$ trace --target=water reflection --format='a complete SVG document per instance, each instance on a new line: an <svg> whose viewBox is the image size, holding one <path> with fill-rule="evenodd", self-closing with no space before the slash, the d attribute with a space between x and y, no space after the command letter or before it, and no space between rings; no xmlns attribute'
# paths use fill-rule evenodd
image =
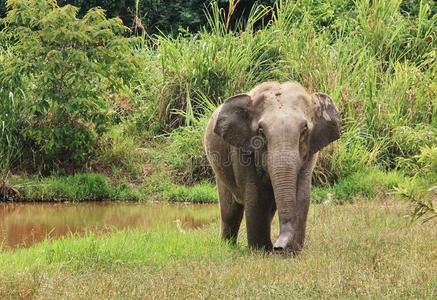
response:
<svg viewBox="0 0 437 300"><path fill-rule="evenodd" d="M99 202L95 203L33 204L18 204L0 203L0 244L4 248L11 248L28 247L43 240L47 237L52 239L72 233L82 234L88 231L99 233L105 233L111 230L133 228L178 228L183 231L198 229L218 219L218 209L216 205L187 205L155 203L149 204Z"/></svg>

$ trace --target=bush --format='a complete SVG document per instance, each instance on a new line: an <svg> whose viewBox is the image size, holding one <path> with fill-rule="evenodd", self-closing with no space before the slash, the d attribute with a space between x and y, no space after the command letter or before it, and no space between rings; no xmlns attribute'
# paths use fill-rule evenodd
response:
<svg viewBox="0 0 437 300"><path fill-rule="evenodd" d="M437 193L437 185L435 185L437 177L437 173L435 170L425 178L417 177L407 178L404 182L400 183L395 189L395 194L408 201L415 207L411 214L412 221L419 219L422 219L423 223L427 222L437 217L437 207L435 201Z"/></svg>
<svg viewBox="0 0 437 300"><path fill-rule="evenodd" d="M29 124L22 129L25 154L28 161L37 162L35 167L48 171L59 168L80 168L94 152L94 147L99 136L106 131L111 123L111 109L106 98L108 94L122 93L128 83L135 74L137 66L131 45L133 41L123 36L127 31L119 19L107 19L103 10L96 8L89 10L82 19L77 18L78 9L72 6L59 7L54 0L21 0L8 2L9 11L3 22L5 28L0 35L1 41L10 45L0 61L0 83L15 92L19 88L23 89L29 103L27 114Z"/></svg>
<svg viewBox="0 0 437 300"><path fill-rule="evenodd" d="M134 187L125 181L120 184L114 188L111 194L111 199L118 200L126 200L133 201L144 200L145 196L141 189L139 188Z"/></svg>
<svg viewBox="0 0 437 300"><path fill-rule="evenodd" d="M392 151L400 157L411 157L420 153L421 147L426 146L437 145L437 127L435 127L423 124L418 124L414 127L406 126L400 126L394 129L392 139L397 142L393 146L394 149Z"/></svg>
<svg viewBox="0 0 437 300"><path fill-rule="evenodd" d="M173 31L177 31L179 27L186 28L188 27L195 31L205 22L203 11L207 2L200 0L192 0L186 1L178 0L174 1L138 0L90 0L58 0L59 5L71 4L80 7L80 14L84 16L89 9L99 6L105 9L111 17L121 17L126 24L133 27L138 26L144 27L147 32L151 34L156 32L158 27L162 31L168 33ZM135 17L140 17L141 23L138 22Z"/></svg>

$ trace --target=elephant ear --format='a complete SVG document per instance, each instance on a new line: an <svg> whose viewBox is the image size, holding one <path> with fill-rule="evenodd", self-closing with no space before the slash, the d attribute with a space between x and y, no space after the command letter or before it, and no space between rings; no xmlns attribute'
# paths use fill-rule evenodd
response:
<svg viewBox="0 0 437 300"><path fill-rule="evenodd" d="M251 99L249 95L245 94L240 94L227 99L222 106L219 112L214 129L215 133L220 136L228 143L237 147L248 147L252 136L252 131L250 127L250 113Z"/></svg>
<svg viewBox="0 0 437 300"><path fill-rule="evenodd" d="M310 149L311 153L315 153L334 141L340 138L340 134L339 113L332 99L329 95L322 93L313 93L312 96L316 106L315 115L313 126L310 137Z"/></svg>

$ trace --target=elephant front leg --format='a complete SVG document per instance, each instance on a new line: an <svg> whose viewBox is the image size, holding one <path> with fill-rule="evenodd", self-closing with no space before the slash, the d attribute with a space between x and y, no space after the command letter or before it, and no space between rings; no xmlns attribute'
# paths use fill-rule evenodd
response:
<svg viewBox="0 0 437 300"><path fill-rule="evenodd" d="M272 192L264 191L259 191L254 185L251 190L247 193L245 204L246 223L248 244L251 248L271 251L273 247L271 240L271 224L275 209L274 197Z"/></svg>

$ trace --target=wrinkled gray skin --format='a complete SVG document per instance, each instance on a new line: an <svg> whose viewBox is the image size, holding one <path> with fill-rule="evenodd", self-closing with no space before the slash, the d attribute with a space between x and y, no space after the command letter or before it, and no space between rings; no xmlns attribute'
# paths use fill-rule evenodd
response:
<svg viewBox="0 0 437 300"><path fill-rule="evenodd" d="M338 112L332 100L328 95L321 93L308 94L302 86L295 82L266 82L256 87L248 93L235 96L228 99L215 111L208 123L204 139L204 143L208 158L216 176L221 214L221 229L223 238L232 242L236 240L244 212L246 216L247 237L250 248L274 249L297 253L303 248L307 215L310 201L311 175L318 151L330 143L339 138L340 133ZM280 234L273 247L270 237L271 221L277 209L279 214Z"/></svg>

